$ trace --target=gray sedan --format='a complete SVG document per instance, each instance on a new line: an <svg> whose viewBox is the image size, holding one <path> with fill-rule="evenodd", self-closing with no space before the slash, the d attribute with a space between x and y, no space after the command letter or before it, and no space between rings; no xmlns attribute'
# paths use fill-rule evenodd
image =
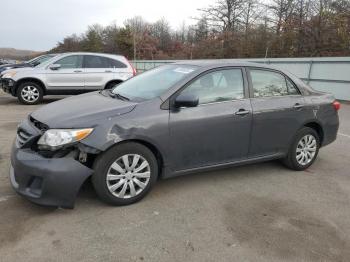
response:
<svg viewBox="0 0 350 262"><path fill-rule="evenodd" d="M12 151L10 176L13 187L19 193L35 203L72 208L76 195L84 181L90 178L99 197L106 202L115 205L131 204L143 198L159 178L167 178L193 172L276 159L281 159L286 166L295 170L305 170L315 161L320 147L327 145L336 139L339 123L337 112L340 106L332 95L315 91L291 74L264 65L248 63L222 63L210 61L203 61L170 64L151 70L122 83L111 90L105 90L73 97L49 104L32 113L20 124Z"/></svg>

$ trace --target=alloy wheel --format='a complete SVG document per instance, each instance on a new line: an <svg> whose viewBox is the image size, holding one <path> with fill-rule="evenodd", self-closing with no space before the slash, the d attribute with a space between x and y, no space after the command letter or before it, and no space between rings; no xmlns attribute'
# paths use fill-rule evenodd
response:
<svg viewBox="0 0 350 262"><path fill-rule="evenodd" d="M29 103L33 103L33 102L37 101L40 95L38 88L34 86L26 86L22 89L21 94L21 98L22 96L23 100Z"/></svg>
<svg viewBox="0 0 350 262"><path fill-rule="evenodd" d="M317 143L316 139L313 135L309 134L304 136L303 136L298 143L296 150L296 159L299 164L303 166L307 165L308 164L314 159L317 149Z"/></svg>
<svg viewBox="0 0 350 262"><path fill-rule="evenodd" d="M145 189L149 182L151 173L150 165L146 159L140 155L136 154L125 154L112 163L108 170L107 174L106 179L107 186L110 193L119 198L125 199L134 197L139 194Z"/></svg>

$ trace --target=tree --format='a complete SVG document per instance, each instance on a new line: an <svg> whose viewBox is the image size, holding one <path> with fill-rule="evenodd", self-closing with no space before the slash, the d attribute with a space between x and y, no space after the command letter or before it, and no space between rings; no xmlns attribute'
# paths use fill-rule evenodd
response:
<svg viewBox="0 0 350 262"><path fill-rule="evenodd" d="M85 35L85 37L83 37L82 44L82 48L84 51L97 52L102 52L103 50L103 40L102 42L103 36L102 38L103 33L103 29L100 25L96 24L95 25L89 26L87 31Z"/></svg>
<svg viewBox="0 0 350 262"><path fill-rule="evenodd" d="M73 35L65 37L62 42L59 42L57 46L51 51L54 52L68 52L66 51L72 52L79 51L80 49L80 43L81 39L75 34L73 34Z"/></svg>
<svg viewBox="0 0 350 262"><path fill-rule="evenodd" d="M261 57L335 56L343 56L350 55L350 0L268 0L263 2L256 0L218 0L213 4L200 10L201 14L193 25L182 24L178 30L173 30L165 18L160 19L154 23L150 23L138 16L125 20L123 27L112 24L104 27L99 25L89 26L86 32L80 36L74 35L66 36L51 52L78 51L87 51L115 53L122 54L131 58L135 52L137 59L177 59L210 58Z"/></svg>
<svg viewBox="0 0 350 262"><path fill-rule="evenodd" d="M200 41L204 39L208 38L209 33L209 29L208 20L206 16L202 16L198 21L195 28L195 39L196 41Z"/></svg>
<svg viewBox="0 0 350 262"><path fill-rule="evenodd" d="M199 9L207 18L211 22L213 26L218 27L223 31L231 31L231 32L235 31L237 25L240 21L240 18L243 12L244 0L217 0L216 4L211 5L207 8Z"/></svg>
<svg viewBox="0 0 350 262"><path fill-rule="evenodd" d="M165 18L162 18L151 25L151 36L157 39L158 39L158 48L163 51L167 51L171 43L171 31L170 26L168 22Z"/></svg>

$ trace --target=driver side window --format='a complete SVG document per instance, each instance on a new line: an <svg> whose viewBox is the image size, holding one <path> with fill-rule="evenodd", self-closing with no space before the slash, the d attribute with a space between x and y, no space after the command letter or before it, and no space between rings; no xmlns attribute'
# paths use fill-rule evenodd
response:
<svg viewBox="0 0 350 262"><path fill-rule="evenodd" d="M61 59L55 62L54 64L58 64L61 65L60 69L67 69L82 68L82 60L83 60L81 55L71 55L73 56L68 56Z"/></svg>
<svg viewBox="0 0 350 262"><path fill-rule="evenodd" d="M244 98L244 89L243 78L241 69L224 69L205 74L186 87L182 92L184 94L190 94L198 96L199 100L199 104L204 104L216 102L220 102L227 101Z"/></svg>

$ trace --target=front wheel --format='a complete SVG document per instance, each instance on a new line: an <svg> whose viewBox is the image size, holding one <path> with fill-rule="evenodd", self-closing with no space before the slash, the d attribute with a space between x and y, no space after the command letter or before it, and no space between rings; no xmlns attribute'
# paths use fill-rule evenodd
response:
<svg viewBox="0 0 350 262"><path fill-rule="evenodd" d="M92 183L99 197L105 202L114 205L126 205L134 203L140 200L146 195L157 180L158 172L158 163L153 153L146 147L137 143L127 143L123 144L117 145L96 159L94 166L95 173L92 177Z"/></svg>
<svg viewBox="0 0 350 262"><path fill-rule="evenodd" d="M314 129L308 127L304 127L298 131L292 144L290 148L287 157L283 161L285 165L291 169L299 171L304 170L311 166L317 157L320 145L319 135L317 133Z"/></svg>
<svg viewBox="0 0 350 262"><path fill-rule="evenodd" d="M20 85L17 90L17 97L18 99L22 104L31 105L37 104L41 102L43 97L43 90L39 84L32 82L25 82L21 84Z"/></svg>

